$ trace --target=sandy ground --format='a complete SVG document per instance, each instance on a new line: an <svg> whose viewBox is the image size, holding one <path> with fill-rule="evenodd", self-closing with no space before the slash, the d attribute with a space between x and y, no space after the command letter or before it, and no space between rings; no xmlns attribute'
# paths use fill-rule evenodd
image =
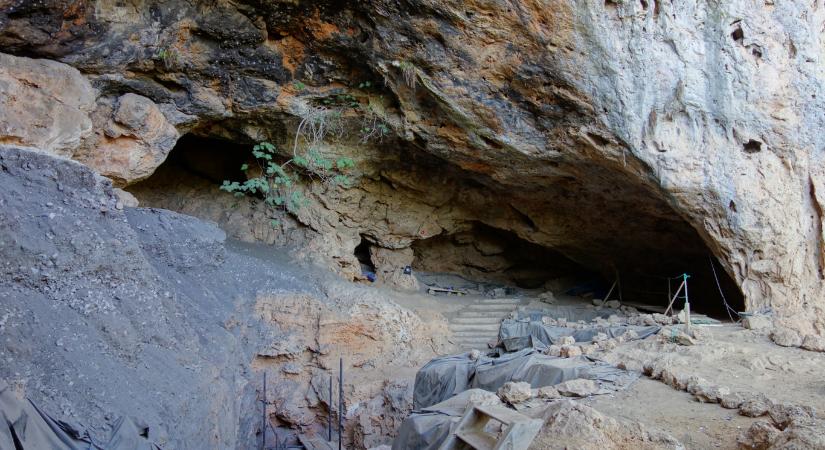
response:
<svg viewBox="0 0 825 450"><path fill-rule="evenodd" d="M640 371L644 362L657 359L664 361L674 370L704 378L713 384L724 386L734 391L762 393L774 401L812 406L819 412L825 410L825 386L822 382L822 374L825 369L825 355L794 348L779 347L768 338L767 331L746 330L737 324L726 323L722 326L701 327L696 345L682 346L666 342L656 336L643 340L624 343L612 351L594 356L615 364L623 362L632 370ZM689 449L738 449L736 438L755 421L760 420L739 415L737 410L726 409L717 404L700 403L692 395L675 389L659 381L643 377L626 390L610 395L593 397L582 401L603 413L616 418L641 422L645 426L667 432L679 440ZM424 317L429 314L448 317L468 303L476 300L475 296L458 297L432 296L425 293L401 293L388 291L387 295L394 301ZM565 305L582 304L585 300L562 296L556 303Z"/></svg>
<svg viewBox="0 0 825 450"><path fill-rule="evenodd" d="M756 419L738 415L736 410L725 409L716 404L699 403L689 393L674 390L661 382L648 379L643 377L627 389L614 394L594 397L584 400L586 404L607 415L617 418L640 422L648 427L665 431L682 442L689 449L737 449L736 438L740 432L746 430Z"/></svg>
<svg viewBox="0 0 825 450"><path fill-rule="evenodd" d="M822 376L825 369L825 354L794 348L780 347L771 342L766 332L747 330L736 324L729 324L719 327L701 327L701 337L695 346L683 346L661 343L657 338L626 343L602 357L612 363L624 362L629 368L639 370L645 361L660 359L674 369L690 375L700 376L714 384L727 387L734 391L763 393L769 398L775 401L811 406L820 412L825 410L825 386L822 382Z"/></svg>

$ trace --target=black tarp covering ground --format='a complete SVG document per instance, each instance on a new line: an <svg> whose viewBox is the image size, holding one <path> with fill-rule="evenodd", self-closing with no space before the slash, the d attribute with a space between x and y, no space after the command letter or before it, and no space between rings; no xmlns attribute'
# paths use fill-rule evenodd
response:
<svg viewBox="0 0 825 450"><path fill-rule="evenodd" d="M451 432L463 415L468 405L474 401L483 400L487 397L495 397L495 395L476 389L470 389L435 405L415 411L406 419L399 428L397 437L393 441L392 450L437 450Z"/></svg>
<svg viewBox="0 0 825 450"><path fill-rule="evenodd" d="M639 375L615 367L609 364L584 356L569 358L563 358L545 355L533 348L529 348L495 358L482 355L473 360L471 353L441 357L432 360L419 370L416 376L414 388L414 409L420 409L435 405L471 388L477 388L492 392L496 391L507 382L528 382L534 388L555 385L562 382L579 378L596 380L606 392L610 392L635 380Z"/></svg>
<svg viewBox="0 0 825 450"><path fill-rule="evenodd" d="M639 326L625 325L603 326L594 325L583 328L577 328L548 325L538 320L521 319L517 320L507 319L501 322L499 333L499 344L507 351L515 351L530 347L542 348L551 345L558 345L562 337L571 336L579 343L590 342L598 333L603 333L609 338L615 338L623 335L629 331L634 331L640 340L657 333L661 330L661 326Z"/></svg>
<svg viewBox="0 0 825 450"><path fill-rule="evenodd" d="M122 418L117 421L110 439L106 442L96 442L91 438L89 433L81 428L52 418L27 399L19 400L4 381L0 380L0 449L5 450L161 450L147 439L148 429L127 418Z"/></svg>

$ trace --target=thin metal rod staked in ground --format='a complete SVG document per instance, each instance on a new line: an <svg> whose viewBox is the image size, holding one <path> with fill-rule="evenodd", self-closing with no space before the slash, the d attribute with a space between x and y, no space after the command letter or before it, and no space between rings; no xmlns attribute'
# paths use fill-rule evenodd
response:
<svg viewBox="0 0 825 450"><path fill-rule="evenodd" d="M262 412L262 434L261 449L265 450L266 442L266 415L267 405L266 400L267 402L266 387L266 372L264 369L263 378L263 389Z"/></svg>
<svg viewBox="0 0 825 450"><path fill-rule="evenodd" d="M338 423L338 449L342 450L343 419L343 359L339 357L339 400Z"/></svg>
<svg viewBox="0 0 825 450"><path fill-rule="evenodd" d="M333 378L330 374L329 381L329 387L328 406L329 410L328 419L328 441L332 443L332 427L333 405Z"/></svg>

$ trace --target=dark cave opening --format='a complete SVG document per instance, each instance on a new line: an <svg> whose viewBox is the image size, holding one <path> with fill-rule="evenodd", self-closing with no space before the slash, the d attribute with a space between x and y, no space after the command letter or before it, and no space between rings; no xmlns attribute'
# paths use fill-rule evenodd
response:
<svg viewBox="0 0 825 450"><path fill-rule="evenodd" d="M249 158L251 145L245 144L240 144L230 141L196 136L188 133L180 139L159 170L163 169L164 165L173 166L178 170L183 169L219 185L225 180L243 180L245 177L244 172L239 169Z"/></svg>
<svg viewBox="0 0 825 450"><path fill-rule="evenodd" d="M526 289L539 289L549 283L558 286L570 286L580 283L589 283L601 286L605 282L598 273L582 266L555 250L532 243L518 237L515 233L475 222L465 231L447 235L441 235L415 242L412 246L415 254L413 269L419 271L449 273L454 273L469 279L494 283Z"/></svg>
<svg viewBox="0 0 825 450"><path fill-rule="evenodd" d="M550 289L557 295L562 294L578 297L585 301L604 298L610 292L609 299L650 312L663 312L677 291L682 280L681 275L688 274L687 290L692 311L722 320L736 319L736 312L744 311L744 299L737 285L696 235L686 239L692 244L687 252L672 248L658 249L647 254L608 255L610 270L598 269L589 264L577 262L560 251L529 242L508 231L474 223L468 230L448 235L442 235L415 242L412 247L416 256L412 267L417 271L452 274L474 281L531 290L538 289ZM684 308L684 290L673 303L673 308L678 311ZM628 244L615 237L616 249Z"/></svg>
<svg viewBox="0 0 825 450"><path fill-rule="evenodd" d="M372 244L362 235L359 243L354 250L354 255L360 264L362 273L366 273L368 272L375 273L376 269L374 264L371 259L370 250Z"/></svg>
<svg viewBox="0 0 825 450"><path fill-rule="evenodd" d="M251 145L238 143L231 141L188 134L181 137L166 159L149 178L125 188L140 201L141 206L159 207L193 215L194 211L205 206L203 201L221 194L218 190L224 180L241 181L247 177L240 167L250 160Z"/></svg>
<svg viewBox="0 0 825 450"><path fill-rule="evenodd" d="M685 273L689 274L688 291L693 310L720 319L729 319L723 296L733 311L745 311L744 300L741 291L693 228L677 215L659 198L641 192L625 179L616 178L603 185L578 184L563 180L544 191L533 192L529 196L553 198L551 220L563 226L555 245L542 245L531 242L534 232L546 235L535 239L540 242L553 230L544 225L548 216L536 215L535 209L521 211L512 206L495 214L510 214L509 228L520 229L518 233L486 225L477 219L469 218L461 231L416 241L411 245L415 255L412 268L418 272L451 273L468 279L526 289L549 289L558 294L570 293L588 301L592 298L603 298L619 275L619 282L610 297L632 305L647 305L650 311L663 311L680 282L672 278ZM145 206L160 207L207 218L219 217L227 203L217 201L218 188L224 180L243 180L245 175L239 168L249 162L251 145L189 134L184 136L152 177L128 188ZM505 197L472 177L465 177L449 164L426 165L433 158L419 154L405 170L412 171L445 172L468 191L485 193L489 197ZM353 253L363 272L376 272L370 257L371 242L363 237ZM674 307L682 310L683 300L677 298Z"/></svg>

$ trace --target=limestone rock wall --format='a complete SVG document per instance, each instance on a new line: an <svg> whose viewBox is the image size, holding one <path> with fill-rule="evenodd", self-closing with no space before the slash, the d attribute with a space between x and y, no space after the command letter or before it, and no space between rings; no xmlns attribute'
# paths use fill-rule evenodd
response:
<svg viewBox="0 0 825 450"><path fill-rule="evenodd" d="M495 2L491 1L329 2L117 2L102 0L71 4L55 0L36 5L10 5L0 12L0 45L7 54L0 61L0 88L8 105L0 114L2 141L35 146L80 159L124 186L148 177L164 159L178 135L189 133L250 143L268 138L287 149L308 107L336 94L352 95L360 106L345 112L352 130L374 113L393 130L389 137L365 143L355 136L324 151L353 156L359 163L355 188L329 190L308 181L304 188L313 202L290 226L309 229L307 249L349 274L358 268L351 251L363 235L387 249L402 249L423 238L464 231L475 222L513 232L522 239L554 249L583 265L600 270L658 265L669 258L697 260L712 251L743 292L747 309L772 306L785 322L806 332L824 332L822 185L823 66L823 2L734 0L725 2L607 1L588 0ZM82 94L66 101L50 96L60 79ZM35 106L27 109L19 96L31 98Z"/></svg>

